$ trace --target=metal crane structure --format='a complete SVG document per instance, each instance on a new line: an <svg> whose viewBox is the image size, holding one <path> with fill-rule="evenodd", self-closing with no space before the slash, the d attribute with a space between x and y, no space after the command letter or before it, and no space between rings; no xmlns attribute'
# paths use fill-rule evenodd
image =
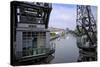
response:
<svg viewBox="0 0 100 67"><path fill-rule="evenodd" d="M80 39L82 44L77 46L79 46L79 48L90 50L92 49L92 50L96 49L97 45L97 30L96 19L95 21L94 17L92 13L91 6L87 5L77 5L77 20L76 21L77 25L77 29L80 35L78 35L82 38Z"/></svg>
<svg viewBox="0 0 100 67"><path fill-rule="evenodd" d="M77 5L77 20L76 18L77 29L79 34L78 35L79 37L77 45L79 47L80 51L79 50L80 56L79 57L79 61L89 61L93 60L93 61L97 60L97 27L96 23L97 23L95 18L94 17L92 13L91 6L87 5Z"/></svg>

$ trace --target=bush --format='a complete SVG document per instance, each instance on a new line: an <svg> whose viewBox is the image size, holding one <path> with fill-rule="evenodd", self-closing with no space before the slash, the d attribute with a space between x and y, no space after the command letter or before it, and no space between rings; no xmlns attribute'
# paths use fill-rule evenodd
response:
<svg viewBox="0 0 100 67"><path fill-rule="evenodd" d="M56 36L56 33L52 32L49 34L52 36Z"/></svg>

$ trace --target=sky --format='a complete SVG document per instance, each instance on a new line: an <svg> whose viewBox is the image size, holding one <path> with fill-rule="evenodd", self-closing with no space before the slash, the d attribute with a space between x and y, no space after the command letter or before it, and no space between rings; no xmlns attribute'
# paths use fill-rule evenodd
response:
<svg viewBox="0 0 100 67"><path fill-rule="evenodd" d="M76 27L76 5L68 4L57 4L53 3L52 6L52 10L50 16L49 23L49 27L54 27L64 29L68 28L72 30L74 30ZM94 7L92 8L95 16L96 18L96 11L97 13L96 8L97 7Z"/></svg>

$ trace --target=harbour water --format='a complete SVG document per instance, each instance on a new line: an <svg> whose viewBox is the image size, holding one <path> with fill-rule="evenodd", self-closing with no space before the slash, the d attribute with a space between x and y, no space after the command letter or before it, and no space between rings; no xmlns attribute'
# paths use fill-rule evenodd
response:
<svg viewBox="0 0 100 67"><path fill-rule="evenodd" d="M95 56L96 52L91 52L80 50L77 45L77 37L75 35L68 33L70 34L67 34L56 39L52 40L52 41L55 45L55 53L51 55L50 54L47 58L43 58L36 60L34 61L36 62L32 61L25 62L25 64L23 62L22 65L27 65L30 64L28 65L33 64L31 65L36 64L34 65L39 64L49 64L64 63L78 62L87 61L95 61L97 57Z"/></svg>
<svg viewBox="0 0 100 67"><path fill-rule="evenodd" d="M75 36L72 35L72 34L68 34L66 35L61 37L55 40L54 41L54 42L56 46L55 51L54 57L53 61L52 59L50 63L64 63L73 62L77 62L79 55L79 48L77 46L76 41L77 41Z"/></svg>

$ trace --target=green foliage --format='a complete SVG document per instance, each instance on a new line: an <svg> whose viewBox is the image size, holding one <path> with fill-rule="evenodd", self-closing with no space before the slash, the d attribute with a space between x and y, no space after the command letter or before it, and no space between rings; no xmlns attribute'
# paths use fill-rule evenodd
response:
<svg viewBox="0 0 100 67"><path fill-rule="evenodd" d="M52 37L57 35L55 34L57 33L52 32L50 34Z"/></svg>

